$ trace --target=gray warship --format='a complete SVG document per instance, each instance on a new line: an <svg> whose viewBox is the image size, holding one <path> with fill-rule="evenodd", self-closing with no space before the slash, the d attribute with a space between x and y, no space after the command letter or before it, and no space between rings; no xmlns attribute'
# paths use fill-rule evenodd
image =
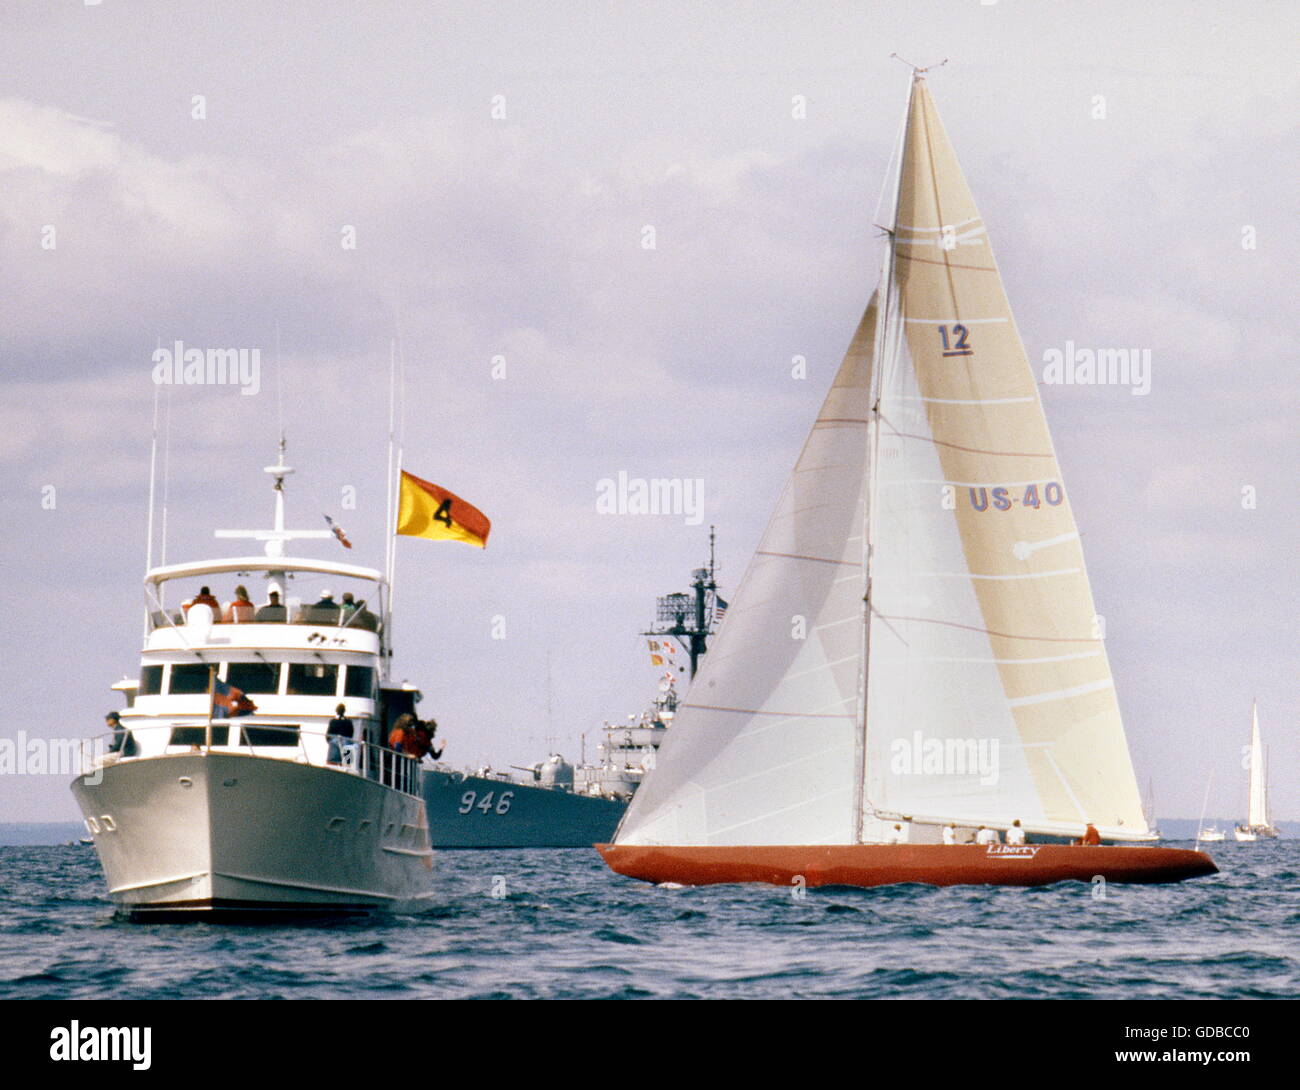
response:
<svg viewBox="0 0 1300 1090"><path fill-rule="evenodd" d="M670 670L661 677L655 698L646 710L622 724L603 724L594 762L582 758L576 766L556 752L534 765L460 770L440 762L423 768L423 789L431 846L438 849L571 848L609 842L638 785L654 767L655 754L671 726L677 703L676 678ZM677 593L658 598L657 623L643 635L679 644L688 656L690 676L694 676L709 640L728 604L718 596L715 578L714 533L710 528L710 564L693 572L690 593Z"/></svg>

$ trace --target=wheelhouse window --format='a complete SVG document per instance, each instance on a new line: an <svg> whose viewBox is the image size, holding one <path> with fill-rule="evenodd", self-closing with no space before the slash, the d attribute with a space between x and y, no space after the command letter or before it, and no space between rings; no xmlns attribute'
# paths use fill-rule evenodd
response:
<svg viewBox="0 0 1300 1090"><path fill-rule="evenodd" d="M202 663L172 664L169 691L171 695L206 693L209 688L209 665Z"/></svg>
<svg viewBox="0 0 1300 1090"><path fill-rule="evenodd" d="M294 695L334 696L337 690L338 672L338 665L319 663L294 663L289 666L287 693Z"/></svg>
<svg viewBox="0 0 1300 1090"><path fill-rule="evenodd" d="M162 665L152 665L142 667L137 695L157 695L161 693L163 669Z"/></svg>
<svg viewBox="0 0 1300 1090"><path fill-rule="evenodd" d="M346 668L344 687L344 696L373 699L374 691L374 669L370 667L350 665Z"/></svg>
<svg viewBox="0 0 1300 1090"><path fill-rule="evenodd" d="M279 690L280 663L256 662L232 662L227 665L227 683L245 693L274 695Z"/></svg>
<svg viewBox="0 0 1300 1090"><path fill-rule="evenodd" d="M223 746L228 745L229 729L225 724L214 724L210 729L205 725L173 726L170 733L168 745L202 746L210 740L212 745Z"/></svg>
<svg viewBox="0 0 1300 1090"><path fill-rule="evenodd" d="M296 724L271 724L249 725L241 726L241 745L253 747L280 746L295 746L299 745L300 726Z"/></svg>

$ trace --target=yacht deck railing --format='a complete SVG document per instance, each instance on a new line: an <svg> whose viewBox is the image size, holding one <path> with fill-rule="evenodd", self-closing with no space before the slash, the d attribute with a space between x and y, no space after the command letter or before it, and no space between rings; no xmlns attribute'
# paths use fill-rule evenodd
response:
<svg viewBox="0 0 1300 1090"><path fill-rule="evenodd" d="M377 743L334 735L296 723L263 721L240 717L228 720L177 721L123 724L122 730L98 735L82 741L81 767L90 770L113 764L195 752L237 753L335 769L342 773L360 776L411 796L420 796L420 760Z"/></svg>
<svg viewBox="0 0 1300 1090"><path fill-rule="evenodd" d="M289 607L285 606L262 606L250 615L239 616L234 614L228 619L217 618L213 623L213 628L225 625L288 624L350 628L378 633L382 626L377 615L365 609L351 611L335 608L308 606ZM186 616L182 609L148 611L150 631L174 626L185 631Z"/></svg>

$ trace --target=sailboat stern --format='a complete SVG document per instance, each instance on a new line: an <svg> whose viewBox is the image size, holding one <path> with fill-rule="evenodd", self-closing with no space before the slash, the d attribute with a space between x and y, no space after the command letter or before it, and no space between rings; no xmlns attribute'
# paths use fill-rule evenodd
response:
<svg viewBox="0 0 1300 1090"><path fill-rule="evenodd" d="M677 846L611 844L595 846L608 866L617 873L649 882L688 885L759 882L783 886L874 886L911 883L939 886L962 885L1041 886L1069 880L1146 884L1168 883L1217 873L1218 869L1208 855L1200 851L1154 847L1042 845L891 845Z"/></svg>

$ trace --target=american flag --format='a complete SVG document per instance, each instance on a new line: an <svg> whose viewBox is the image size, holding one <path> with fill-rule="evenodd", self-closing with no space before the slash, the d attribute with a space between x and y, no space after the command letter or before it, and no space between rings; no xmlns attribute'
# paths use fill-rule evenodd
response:
<svg viewBox="0 0 1300 1090"><path fill-rule="evenodd" d="M352 545L346 536L344 530L333 521L327 514L323 516L333 534L345 548L351 549Z"/></svg>
<svg viewBox="0 0 1300 1090"><path fill-rule="evenodd" d="M229 719L251 714L257 711L256 705L247 697L243 691L220 680L213 678L212 718Z"/></svg>
<svg viewBox="0 0 1300 1090"><path fill-rule="evenodd" d="M724 618L729 604L719 596L715 595L714 622L719 624Z"/></svg>

